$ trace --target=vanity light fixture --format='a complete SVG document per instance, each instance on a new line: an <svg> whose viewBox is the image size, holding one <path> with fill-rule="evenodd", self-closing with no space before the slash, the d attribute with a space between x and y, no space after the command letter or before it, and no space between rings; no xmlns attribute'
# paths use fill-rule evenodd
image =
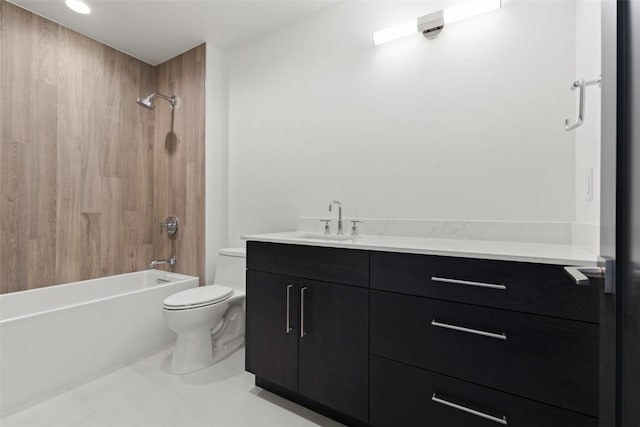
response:
<svg viewBox="0 0 640 427"><path fill-rule="evenodd" d="M76 12L80 14L88 14L92 13L90 8L87 4L80 0L66 0L65 3L67 7Z"/></svg>
<svg viewBox="0 0 640 427"><path fill-rule="evenodd" d="M436 37L441 31L445 25L477 15L501 8L501 4L502 0L472 0L472 1L410 20L403 23L374 33L373 36L373 43L376 46L402 38L418 33L422 33L427 38L431 39Z"/></svg>

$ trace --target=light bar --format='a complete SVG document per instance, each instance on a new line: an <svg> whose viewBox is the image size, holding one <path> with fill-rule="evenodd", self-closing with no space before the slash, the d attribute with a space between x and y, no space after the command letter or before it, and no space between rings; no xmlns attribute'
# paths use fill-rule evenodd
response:
<svg viewBox="0 0 640 427"><path fill-rule="evenodd" d="M421 32L426 35L430 33L428 37L431 38L437 36L442 25L459 21L474 16L495 10L501 8L501 0L473 0L473 1L455 6L447 9L423 16L377 32L373 33L373 42L376 47L383 44ZM426 28L419 28L419 22L430 21L430 15L441 14L443 15L443 21L441 27ZM435 26L438 20L433 20Z"/></svg>
<svg viewBox="0 0 640 427"><path fill-rule="evenodd" d="M452 23L501 8L501 0L477 0L466 3L450 8L444 10L444 17L445 23Z"/></svg>
<svg viewBox="0 0 640 427"><path fill-rule="evenodd" d="M417 23L417 19L413 19L404 23L373 33L373 42L375 46L377 46L386 43L418 33Z"/></svg>

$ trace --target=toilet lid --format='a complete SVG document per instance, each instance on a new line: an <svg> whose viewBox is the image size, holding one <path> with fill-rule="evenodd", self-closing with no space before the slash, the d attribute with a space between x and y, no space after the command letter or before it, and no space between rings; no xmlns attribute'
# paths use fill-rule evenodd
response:
<svg viewBox="0 0 640 427"><path fill-rule="evenodd" d="M243 248L222 248L219 250L219 254L225 256L237 257L246 258L246 250L243 246Z"/></svg>
<svg viewBox="0 0 640 427"><path fill-rule="evenodd" d="M164 308L175 309L180 309L195 308L220 302L229 298L233 294L233 289L218 285L212 285L208 286L202 286L182 291L169 296L163 302Z"/></svg>

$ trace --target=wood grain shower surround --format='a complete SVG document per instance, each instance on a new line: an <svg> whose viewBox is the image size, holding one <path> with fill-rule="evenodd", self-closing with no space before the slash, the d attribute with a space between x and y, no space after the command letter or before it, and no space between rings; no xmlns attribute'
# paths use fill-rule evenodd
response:
<svg viewBox="0 0 640 427"><path fill-rule="evenodd" d="M167 95L175 94L179 102L172 112L169 102L156 100L155 117L154 162L154 203L155 223L159 225L170 213L179 219L179 229L173 242L167 238L165 234L154 233L154 241L158 258L168 258L173 252L178 258L177 272L199 276L204 284L204 235L205 171L204 167L205 113L205 45L203 44L157 66L157 91Z"/></svg>
<svg viewBox="0 0 640 427"><path fill-rule="evenodd" d="M156 90L159 79L190 96L204 86L204 46L172 62L154 67L4 1L0 0L0 219L0 293L10 292L129 272L144 269L151 259L168 256L157 237L160 219L173 212L181 219L181 237L203 235L204 154L204 91L187 104L183 103L176 111L175 131L179 141L175 153L168 153L157 140L170 117L161 103L154 113L135 104L136 97ZM189 245L177 240L178 272L202 276L204 246L201 238ZM195 118L186 126L183 122L189 113ZM183 76L203 79L197 82L183 80ZM172 181L169 191L163 188ZM180 198L173 196L182 191Z"/></svg>

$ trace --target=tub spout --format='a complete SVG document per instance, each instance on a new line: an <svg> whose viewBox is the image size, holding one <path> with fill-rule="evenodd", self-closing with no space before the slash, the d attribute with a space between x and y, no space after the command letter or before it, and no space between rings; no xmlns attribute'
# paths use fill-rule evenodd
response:
<svg viewBox="0 0 640 427"><path fill-rule="evenodd" d="M175 266L177 262L175 255L174 255L167 259L163 259L155 260L151 261L148 267L148 269L152 269L156 266L160 264L168 264L171 266Z"/></svg>

